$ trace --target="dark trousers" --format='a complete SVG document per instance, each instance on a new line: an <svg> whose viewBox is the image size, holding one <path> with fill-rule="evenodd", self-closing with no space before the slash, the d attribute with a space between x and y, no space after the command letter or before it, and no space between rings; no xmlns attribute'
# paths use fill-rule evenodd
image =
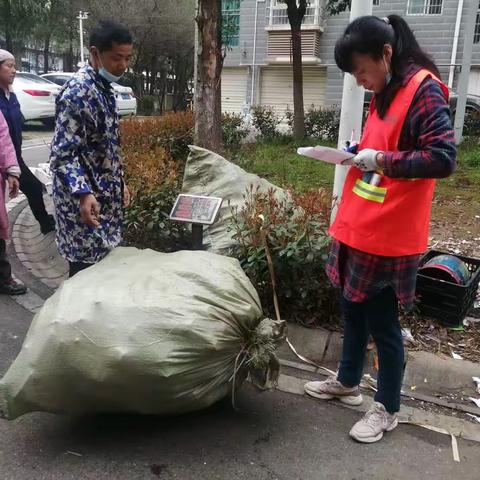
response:
<svg viewBox="0 0 480 480"><path fill-rule="evenodd" d="M73 277L74 275L83 270L91 266L93 264L88 263L76 262L69 262L69 278Z"/></svg>
<svg viewBox="0 0 480 480"><path fill-rule="evenodd" d="M400 399L404 368L404 352L403 341L398 316L398 302L393 289L387 288L374 297L363 303L350 302L342 298L342 309L344 320L344 333L343 350L338 379L342 384L348 387L359 385L363 374L364 360L369 334L371 334L375 342L378 354L379 369L377 381L378 391L375 396L375 401L383 404L390 414L400 410Z"/></svg>
<svg viewBox="0 0 480 480"><path fill-rule="evenodd" d="M11 268L10 264L7 259L6 254L6 241L0 238L0 283L3 283L11 278Z"/></svg>
<svg viewBox="0 0 480 480"><path fill-rule="evenodd" d="M18 161L21 171L20 180L20 189L26 196L30 207L35 218L42 226L50 224L49 216L46 210L43 198L43 185L35 176L24 162L22 158Z"/></svg>

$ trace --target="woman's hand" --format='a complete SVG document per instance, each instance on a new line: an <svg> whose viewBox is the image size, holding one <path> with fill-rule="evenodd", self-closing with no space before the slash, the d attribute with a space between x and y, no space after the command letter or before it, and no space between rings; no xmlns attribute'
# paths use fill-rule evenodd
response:
<svg viewBox="0 0 480 480"><path fill-rule="evenodd" d="M9 188L9 197L13 199L13 198L17 197L17 196L19 192L19 186L20 188L19 180L16 176L10 175L8 175L7 180Z"/></svg>
<svg viewBox="0 0 480 480"><path fill-rule="evenodd" d="M357 166L361 170L365 172L376 171L379 167L378 161L380 155L383 155L383 152L368 148L362 150L354 157L353 161L355 166Z"/></svg>

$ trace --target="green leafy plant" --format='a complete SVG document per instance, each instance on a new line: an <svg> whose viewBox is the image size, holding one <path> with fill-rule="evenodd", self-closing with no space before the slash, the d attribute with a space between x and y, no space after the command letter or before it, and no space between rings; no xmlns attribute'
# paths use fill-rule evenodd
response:
<svg viewBox="0 0 480 480"><path fill-rule="evenodd" d="M330 199L324 190L311 191L301 195L291 194L285 199L279 199L277 192L273 189L265 193L250 187L246 194L243 208L235 210L230 227L238 244L232 250L232 255L239 259L245 271L257 289L268 314L274 316L274 308L272 300L272 285L264 242L265 237L270 251L277 284L277 293L282 317L307 325L323 325L337 320L337 297L326 276L324 269L330 242L327 232L330 215Z"/></svg>
<svg viewBox="0 0 480 480"><path fill-rule="evenodd" d="M311 106L306 113L305 118L305 125L307 136L334 142L337 141L340 121L340 112L338 108L334 107L321 107L319 108Z"/></svg>
<svg viewBox="0 0 480 480"><path fill-rule="evenodd" d="M242 115L233 113L225 113L222 117L222 131L224 148L228 151L232 152L239 149L241 142L249 135L249 128L246 126Z"/></svg>
<svg viewBox="0 0 480 480"><path fill-rule="evenodd" d="M257 106L252 109L252 121L253 125L259 132L261 137L266 140L274 138L278 136L279 134L277 127L280 121L278 116L273 108L268 106Z"/></svg>
<svg viewBox="0 0 480 480"><path fill-rule="evenodd" d="M169 219L169 213L180 190L173 185L164 185L153 192L139 192L132 200L131 206L126 210L124 220L124 239L127 244L141 248L149 248L164 252L171 252L189 248L191 244L191 237L190 233L184 224L173 222Z"/></svg>

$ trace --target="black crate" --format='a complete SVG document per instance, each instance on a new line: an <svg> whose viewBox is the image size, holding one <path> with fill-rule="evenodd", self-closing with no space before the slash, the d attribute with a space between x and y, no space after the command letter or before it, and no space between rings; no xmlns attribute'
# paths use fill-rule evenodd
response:
<svg viewBox="0 0 480 480"><path fill-rule="evenodd" d="M472 308L475 300L480 279L480 260L459 255L454 255L464 262L471 273L471 277L466 285L460 285L443 280L432 278L423 274L419 271L417 278L416 294L419 300L419 309L422 314L436 319L446 326L455 327L462 325L463 320L468 313ZM443 252L435 250L431 250L422 257L420 263L420 267L434 257L443 254L451 254L448 252Z"/></svg>

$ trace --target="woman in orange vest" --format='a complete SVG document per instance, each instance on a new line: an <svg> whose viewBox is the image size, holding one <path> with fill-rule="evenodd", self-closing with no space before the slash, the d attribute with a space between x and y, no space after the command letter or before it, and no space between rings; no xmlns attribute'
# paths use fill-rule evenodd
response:
<svg viewBox="0 0 480 480"><path fill-rule="evenodd" d="M430 213L436 178L446 177L453 173L456 163L456 151L448 104L448 89L441 81L439 71L431 59L420 47L407 23L399 16L391 15L383 19L373 16L360 17L349 25L335 46L335 60L340 70L353 74L359 85L374 92L368 117L352 168L348 173L337 215L329 233L333 238L331 253L327 265L327 274L334 285L342 288L342 310L344 321L343 353L338 375L321 382L310 382L305 385L305 393L320 399L336 398L347 404L358 405L363 401L359 389L368 337L372 335L378 351L379 368L375 401L364 417L351 428L350 435L359 442L371 443L381 439L385 431L392 431L399 424L396 415L400 407L400 395L404 366L404 350L398 315L398 302L408 311L413 305L417 270L421 254L427 249Z"/></svg>

